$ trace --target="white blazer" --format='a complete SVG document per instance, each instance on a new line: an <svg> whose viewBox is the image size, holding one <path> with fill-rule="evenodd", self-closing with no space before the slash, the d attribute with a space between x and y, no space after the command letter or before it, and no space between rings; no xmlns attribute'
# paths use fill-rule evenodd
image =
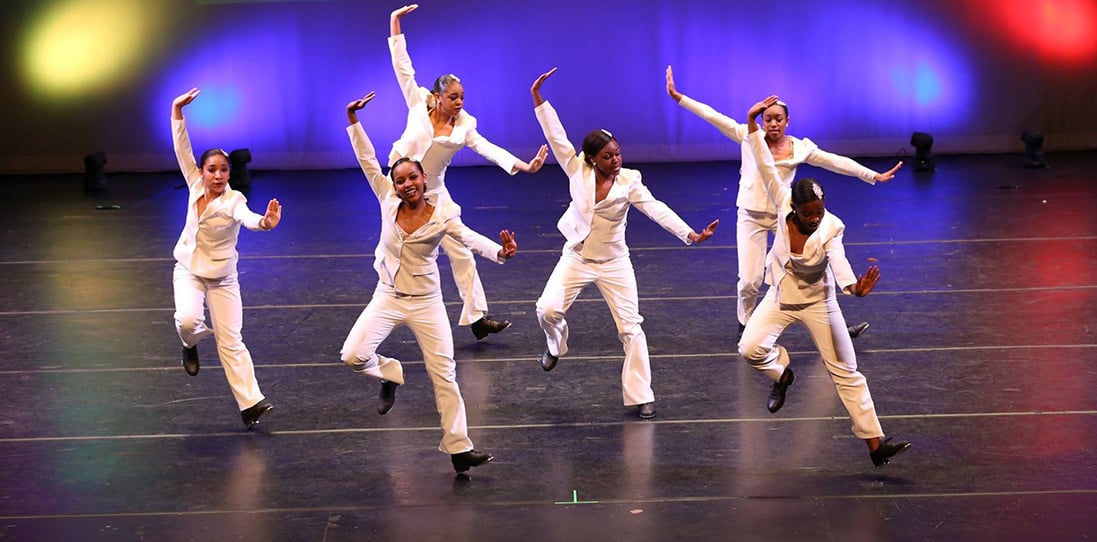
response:
<svg viewBox="0 0 1097 542"><path fill-rule="evenodd" d="M264 216L253 212L247 207L245 195L227 186L223 194L209 202L201 216L197 216L197 200L205 193L205 185L198 165L194 156L184 120L172 119L172 125L174 148L180 169L186 179L189 191L187 216L184 228L173 251L174 258L193 275L205 278L222 278L237 272L238 253L235 249L241 224L252 231L266 231L258 225Z"/></svg>
<svg viewBox="0 0 1097 542"><path fill-rule="evenodd" d="M739 187L735 206L755 211L773 214L777 212L767 196L764 185L761 181L756 161L745 142L747 135L747 125L738 123L733 119L716 111L709 106L692 99L684 95L678 104L714 126L727 137L741 145L741 163ZM788 136L793 152L791 156L774 163L777 176L786 186L790 186L795 177L797 166L803 162L837 173L858 178L870 184L875 184L876 172L847 157L823 151L811 139Z"/></svg>
<svg viewBox="0 0 1097 542"><path fill-rule="evenodd" d="M809 236L795 264L799 271L792 277L800 291L790 296L798 300L822 301L835 285L843 292L858 281L845 254L843 242L844 224L839 217L827 211L816 230ZM778 287L778 300L781 300L781 289L793 283L785 280L792 255L786 218L791 212L791 188L780 179L763 132L759 130L747 137L747 150L757 161L762 182L773 205L778 211L778 230L772 247L767 257L767 271L766 282L772 287Z"/></svg>
<svg viewBox="0 0 1097 542"><path fill-rule="evenodd" d="M394 144L388 159L389 166L401 157L409 157L421 162L428 177L427 192L438 191L444 184L444 173L452 158L462 147L467 146L512 175L516 174L518 158L477 133L477 120L463 109L457 116L452 132L446 136L436 136L428 113L434 99L430 90L419 86L414 77L415 73L407 50L405 34L388 37L393 68L408 108L407 124L404 132Z"/></svg>
<svg viewBox="0 0 1097 542"><path fill-rule="evenodd" d="M440 292L440 282L436 259L443 236L450 236L484 258L501 264L506 261L498 256L503 247L497 243L465 226L460 218L460 207L444 194L427 194L427 201L435 207L430 220L410 235L405 234L396 223L397 212L401 201L394 189L390 178L382 173L372 143L359 122L346 128L358 161L381 206L381 235L376 249L374 266L380 281L394 288L401 295L425 295Z"/></svg>
<svg viewBox="0 0 1097 542"><path fill-rule="evenodd" d="M549 102L545 102L535 108L535 113L555 157L569 178L571 202L556 226L566 239L565 249L578 249L582 243L581 252L585 259L608 260L629 254L625 239L628 209L633 206L688 245L692 228L664 203L656 199L642 182L639 171L622 168L607 196L600 202L595 202L595 171L585 160L581 153L577 156L556 112Z"/></svg>

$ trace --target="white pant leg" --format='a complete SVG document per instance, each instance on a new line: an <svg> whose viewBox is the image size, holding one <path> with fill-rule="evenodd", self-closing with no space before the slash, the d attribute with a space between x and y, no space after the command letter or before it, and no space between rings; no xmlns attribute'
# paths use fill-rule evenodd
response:
<svg viewBox="0 0 1097 542"><path fill-rule="evenodd" d="M237 274L234 273L221 279L204 279L207 285L207 299L219 356L227 379L240 411L255 405L264 399L255 376L252 359L242 339L242 303Z"/></svg>
<svg viewBox="0 0 1097 542"><path fill-rule="evenodd" d="M471 250L455 239L445 235L440 246L449 259L453 276L463 303L459 325L464 326L470 325L487 315L488 309L486 297L476 264L475 257Z"/></svg>
<svg viewBox="0 0 1097 542"><path fill-rule="evenodd" d="M623 346L625 356L622 372L622 385L623 401L626 406L636 405L654 401L651 379L650 359L645 334L641 326L643 319L638 310L638 295L635 275L630 257L626 256L614 260L596 265L599 269L598 278L594 281L606 301L617 327L619 339Z"/></svg>
<svg viewBox="0 0 1097 542"><path fill-rule="evenodd" d="M473 449L473 442L468 438L466 410L456 378L456 365L453 355L454 350L452 332L441 294L400 300L407 306L407 324L415 336L424 357L425 365L432 382L437 410L440 416L440 425L444 433L439 446L440 451L447 454L461 453Z"/></svg>
<svg viewBox="0 0 1097 542"><path fill-rule="evenodd" d="M803 321L809 331L836 388L837 392L852 420L852 431L857 438L865 439L884 436L882 428L876 413L866 378L858 370L853 342L848 333L845 321L833 292L824 303L817 303L806 309Z"/></svg>
<svg viewBox="0 0 1097 542"><path fill-rule="evenodd" d="M737 212L736 229L737 258L738 266L737 299L737 316L740 324L746 325L758 302L758 295L763 283L768 232L776 232L776 215L739 208Z"/></svg>
<svg viewBox="0 0 1097 542"><path fill-rule="evenodd" d="M776 289L771 288L758 305L747 323L739 345L739 353L748 363L774 381L779 381L790 361L787 351L784 347L777 345L776 341L788 326L800 319L800 311L782 311L777 301Z"/></svg>
<svg viewBox="0 0 1097 542"><path fill-rule="evenodd" d="M597 271L593 264L586 263L571 250L566 248L549 278L540 297L536 303L536 311L539 323L545 334L548 352L555 356L564 356L568 350L567 340L569 331L565 315L583 288L597 278Z"/></svg>
<svg viewBox="0 0 1097 542"><path fill-rule="evenodd" d="M405 323L406 312L391 287L378 283L370 302L357 319L341 349L341 359L355 371L371 377L393 382L402 385L404 381L402 366L398 360L376 354L376 349L396 327Z"/></svg>
<svg viewBox="0 0 1097 542"><path fill-rule="evenodd" d="M190 274L181 264L176 263L173 272L173 286L175 306L174 320L177 332L184 347L190 348L196 345L203 339L211 335L214 331L209 328L205 321L205 304L206 286L202 279Z"/></svg>

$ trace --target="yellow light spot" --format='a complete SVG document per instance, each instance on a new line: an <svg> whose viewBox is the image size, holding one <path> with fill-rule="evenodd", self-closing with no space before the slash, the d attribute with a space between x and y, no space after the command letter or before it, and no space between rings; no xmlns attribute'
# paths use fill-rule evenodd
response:
<svg viewBox="0 0 1097 542"><path fill-rule="evenodd" d="M136 64L142 54L147 53L145 41L158 16L151 7L154 3L141 0L71 0L65 3L52 5L31 28L26 42L24 59L29 83L36 89L55 95L74 95L101 87L124 74L126 68Z"/></svg>

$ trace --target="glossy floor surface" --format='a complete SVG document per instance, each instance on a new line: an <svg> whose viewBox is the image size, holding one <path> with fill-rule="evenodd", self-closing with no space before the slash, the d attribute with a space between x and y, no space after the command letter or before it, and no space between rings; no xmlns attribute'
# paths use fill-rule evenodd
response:
<svg viewBox="0 0 1097 542"><path fill-rule="evenodd" d="M855 346L886 433L914 445L882 470L873 468L803 327L793 327L783 337L798 377L781 412L769 415L765 406L771 383L735 355L735 163L637 164L650 188L697 229L717 217L722 224L710 243L687 247L633 209L628 232L651 355L658 417L644 422L620 400L621 347L607 307L594 287L585 290L569 314L572 351L548 374L537 363L545 342L533 309L563 245L554 225L569 200L566 180L553 163L537 174L509 177L494 168L455 168L447 180L469 226L488 234L507 227L517 232L520 254L504 266L478 261L493 315L513 321L512 328L480 342L456 322L460 302L445 257L439 258L471 438L496 460L459 478L437 448L441 432L421 354L406 327L384 342L381 352L403 360L407 378L392 412L382 418L374 409L379 383L353 373L339 361L339 348L376 284L372 255L378 232L378 207L359 171L256 172L249 195L253 210L274 196L284 203L284 223L272 233L240 233L240 278L244 300L244 333L262 390L276 406L254 431L245 431L210 341L200 344L203 368L195 378L184 374L172 318L171 251L184 221L185 197L178 174L112 174L105 194L84 194L80 176L0 178L0 353L0 540L468 540L1080 540L1097 536L1097 188L1097 154L1051 155L1051 170L1023 170L1018 156L942 157L933 175L903 170L893 182L874 186L804 166L828 188L828 210L845 220L847 253L858 273L876 258L884 276L871 296L840 298L847 320L872 322Z"/></svg>

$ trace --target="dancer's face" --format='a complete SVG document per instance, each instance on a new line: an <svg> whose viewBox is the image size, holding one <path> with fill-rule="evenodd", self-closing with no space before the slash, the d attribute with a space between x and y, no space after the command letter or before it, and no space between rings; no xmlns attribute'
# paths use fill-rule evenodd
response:
<svg viewBox="0 0 1097 542"><path fill-rule="evenodd" d="M809 234L817 230L826 212L824 200L820 199L799 205L791 205L797 221L801 226L803 231Z"/></svg>
<svg viewBox="0 0 1097 542"><path fill-rule="evenodd" d="M452 81L445 88L441 94L435 93L437 108L443 113L449 116L457 116L463 108L464 92L463 86L460 82Z"/></svg>
<svg viewBox="0 0 1097 542"><path fill-rule="evenodd" d="M391 175L395 191L402 200L410 204L414 204L423 200L424 192L425 176L413 162L407 161L399 164L392 170Z"/></svg>
<svg viewBox="0 0 1097 542"><path fill-rule="evenodd" d="M766 138L772 141L780 140L784 135L788 124L788 118L785 112L785 108L779 105L772 105L763 112L762 119L763 125L766 132Z"/></svg>
<svg viewBox="0 0 1097 542"><path fill-rule="evenodd" d="M598 151L598 153L591 159L594 168L607 178L612 178L617 176L620 172L622 165L622 157L619 145L616 140L611 140Z"/></svg>
<svg viewBox="0 0 1097 542"><path fill-rule="evenodd" d="M223 193L227 185L230 174L230 167L227 157L221 154L213 154L206 159L202 166L201 174L206 187L215 194L219 194Z"/></svg>

